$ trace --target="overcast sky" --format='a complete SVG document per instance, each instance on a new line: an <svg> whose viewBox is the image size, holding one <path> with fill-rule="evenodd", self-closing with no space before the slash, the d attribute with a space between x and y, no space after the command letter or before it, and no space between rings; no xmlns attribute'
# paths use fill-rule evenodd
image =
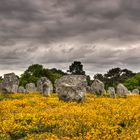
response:
<svg viewBox="0 0 140 140"><path fill-rule="evenodd" d="M48 68L56 67L67 71L69 65L74 61L78 60L82 62L87 73L91 75L98 72L106 72L109 68L120 66L118 67L127 68L136 71L140 71L140 0L0 0L0 74L8 72L15 72L18 74L22 73L31 64L38 63L43 65Z"/></svg>

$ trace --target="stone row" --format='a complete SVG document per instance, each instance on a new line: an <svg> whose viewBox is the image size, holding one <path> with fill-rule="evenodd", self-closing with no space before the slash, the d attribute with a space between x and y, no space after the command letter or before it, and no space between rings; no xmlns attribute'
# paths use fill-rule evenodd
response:
<svg viewBox="0 0 140 140"><path fill-rule="evenodd" d="M45 94L43 95L48 95L53 92L53 86L51 82L48 78L44 77L40 78L37 82L37 88L34 83L30 83L26 84L25 88L21 86L19 86L19 80L17 76L13 73L8 73L10 74L5 74L4 77L4 79L2 83L0 83L0 92L5 93L23 93L38 92Z"/></svg>
<svg viewBox="0 0 140 140"><path fill-rule="evenodd" d="M94 80L91 86L87 86L87 81L86 76L82 75L65 75L55 81L55 90L57 94L58 92L58 96L60 100L69 101L75 101L79 102L84 100L85 99L85 95L87 92L95 94L99 96L106 94L105 86L104 83L97 79ZM0 85L0 91L4 93L22 93L39 92L43 94L48 96L49 95L53 92L53 86L51 82L48 78L44 77L40 78L37 82L37 88L34 83L30 83L26 84L25 88L21 86L19 86L19 81L17 77L14 73L9 73L11 74L6 74L5 73L3 82ZM111 98L115 98L117 96L115 95L121 96L125 96L131 93L123 84L118 84L116 91L114 87L109 87L107 92ZM132 93L139 94L139 90L138 89L134 89L132 92Z"/></svg>

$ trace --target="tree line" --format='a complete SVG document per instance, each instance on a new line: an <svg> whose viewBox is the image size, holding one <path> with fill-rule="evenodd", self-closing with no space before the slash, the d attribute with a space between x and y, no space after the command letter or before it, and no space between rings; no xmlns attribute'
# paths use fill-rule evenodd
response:
<svg viewBox="0 0 140 140"><path fill-rule="evenodd" d="M24 88L27 83L34 83L36 84L38 79L39 79L42 77L46 77L54 84L56 79L57 79L65 75L69 74L82 75L86 75L87 77L87 81L89 86L92 84L93 80L91 80L90 76L86 74L86 73L83 68L83 64L79 61L75 61L68 67L70 68L66 71L68 72L62 72L64 71L55 68L49 69L43 67L43 65L37 64L30 65L19 78L20 82L20 86L24 86ZM117 68L113 68L108 71L104 74L98 73L94 75L93 79L98 79L103 82L104 82L105 86L105 89L108 89L108 87L116 87L118 83L122 83L130 90L137 88L140 90L140 73L135 73L130 70L126 69L122 69L118 67ZM1 76L0 79L1 82L3 80Z"/></svg>

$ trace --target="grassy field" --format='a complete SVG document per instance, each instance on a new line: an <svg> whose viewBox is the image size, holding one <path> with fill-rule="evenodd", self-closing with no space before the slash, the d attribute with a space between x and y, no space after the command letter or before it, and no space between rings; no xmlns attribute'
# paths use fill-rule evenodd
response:
<svg viewBox="0 0 140 140"><path fill-rule="evenodd" d="M104 139L109 140L136 140L140 138L140 96L138 95L129 96L126 98L119 98L113 99L105 97L98 97L98 98L93 95L87 94L85 102L81 103L74 103L76 102L67 103L58 100L57 95L53 93L50 97L46 97L36 93L32 94L0 94L0 140L15 140L19 139L24 140L100 140Z"/></svg>

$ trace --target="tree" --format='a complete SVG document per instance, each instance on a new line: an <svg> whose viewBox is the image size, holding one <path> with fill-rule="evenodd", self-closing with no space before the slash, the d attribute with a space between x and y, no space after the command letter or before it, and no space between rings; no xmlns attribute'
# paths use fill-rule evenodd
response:
<svg viewBox="0 0 140 140"><path fill-rule="evenodd" d="M80 61L74 61L69 67L68 73L69 71L71 74L78 75L85 75L85 71L83 71L83 66Z"/></svg>
<svg viewBox="0 0 140 140"><path fill-rule="evenodd" d="M136 73L134 73L131 71L127 69L123 69L121 75L121 80L120 78L121 82L123 82L129 78L132 77L136 75Z"/></svg>
<svg viewBox="0 0 140 140"><path fill-rule="evenodd" d="M42 77L43 75L44 77L45 70L42 65L36 64L32 64L34 65L29 66L27 70L21 75L20 80L20 85L23 86L24 86L28 83L35 83L36 84L38 79Z"/></svg>
<svg viewBox="0 0 140 140"><path fill-rule="evenodd" d="M136 74L136 75L132 77L127 79L124 83L125 86L130 90L136 89L136 88L140 90L140 73Z"/></svg>
<svg viewBox="0 0 140 140"><path fill-rule="evenodd" d="M99 73L98 73L94 75L94 79L97 79L101 81L104 81L104 75L103 75Z"/></svg>
<svg viewBox="0 0 140 140"><path fill-rule="evenodd" d="M43 74L44 73L44 69L42 65L36 64L32 64L34 65L29 66L27 70L24 72L27 73L33 76L40 78Z"/></svg>
<svg viewBox="0 0 140 140"><path fill-rule="evenodd" d="M110 86L116 87L118 85L116 84L122 83L129 78L135 75L136 74L131 71L126 69L121 69L117 67L118 68L114 68L108 71L107 74L104 75L106 87L108 88Z"/></svg>
<svg viewBox="0 0 140 140"><path fill-rule="evenodd" d="M107 89L109 89L107 88L111 86L116 87L118 83L124 83L124 81L131 77L132 77L136 74L131 71L126 69L121 69L117 67L117 68L110 69L108 72L103 75L101 74L97 74L93 77L96 79L98 79L105 83L105 88Z"/></svg>
<svg viewBox="0 0 140 140"><path fill-rule="evenodd" d="M63 71L55 69L56 68L50 69L43 68L43 66L38 64L34 64L30 66L29 66L27 70L21 75L20 80L20 85L26 87L24 86L28 83L34 83L36 84L38 79L42 77L47 77L54 85L55 80L66 74L66 73L63 72Z"/></svg>
<svg viewBox="0 0 140 140"><path fill-rule="evenodd" d="M120 83L121 69L119 68L112 68L114 69L110 69L105 75L104 73L104 77L106 86L107 89L110 85L111 86L115 87L118 83Z"/></svg>
<svg viewBox="0 0 140 140"><path fill-rule="evenodd" d="M65 73L62 71L55 68L51 68L53 69L45 69L44 76L45 76L49 79L50 79L53 84L55 83L56 79L58 79L64 75L68 74L66 73Z"/></svg>

